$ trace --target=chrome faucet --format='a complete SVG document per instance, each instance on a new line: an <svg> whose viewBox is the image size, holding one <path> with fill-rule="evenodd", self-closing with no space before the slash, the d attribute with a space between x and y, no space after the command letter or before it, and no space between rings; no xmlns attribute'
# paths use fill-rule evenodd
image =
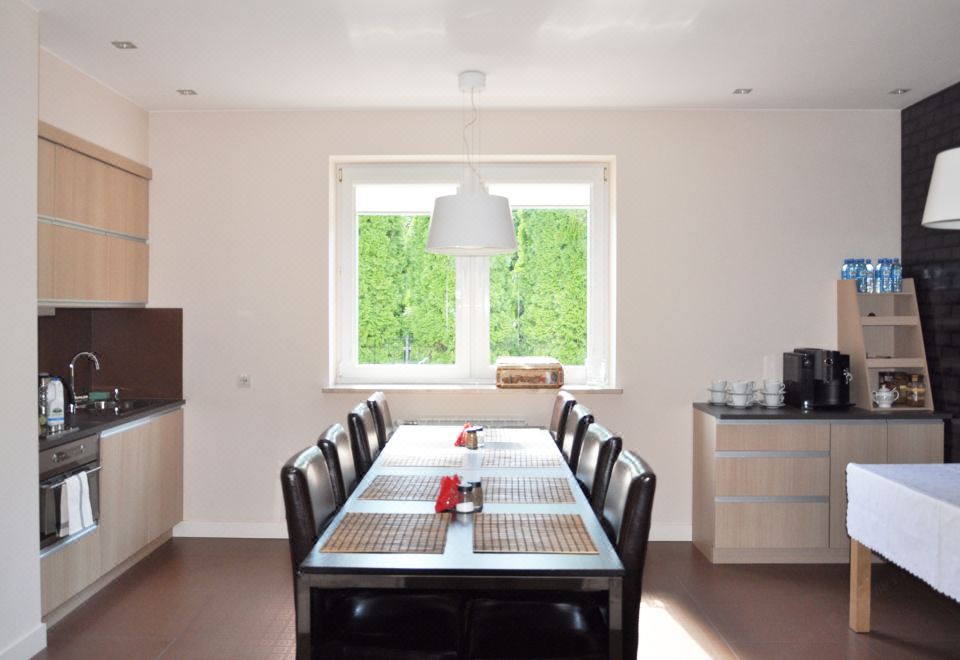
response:
<svg viewBox="0 0 960 660"><path fill-rule="evenodd" d="M89 358L93 363L96 370L100 370L100 363L98 357L92 352L84 351L75 355L71 360L69 364L69 382L72 401L72 405L75 406L79 403L85 402L88 398L89 394L81 396L77 394L75 386L75 364L78 358L85 357Z"/></svg>

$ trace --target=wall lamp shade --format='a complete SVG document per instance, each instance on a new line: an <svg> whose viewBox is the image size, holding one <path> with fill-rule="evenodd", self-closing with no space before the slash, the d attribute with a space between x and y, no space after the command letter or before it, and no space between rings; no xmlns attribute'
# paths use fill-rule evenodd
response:
<svg viewBox="0 0 960 660"><path fill-rule="evenodd" d="M943 229L960 229L960 147L940 152L936 158L926 201L922 222L922 226Z"/></svg>
<svg viewBox="0 0 960 660"><path fill-rule="evenodd" d="M430 225L426 250L433 253L461 256L484 256L516 252L517 248L513 220L507 197L491 195L484 191L460 193L436 198Z"/></svg>

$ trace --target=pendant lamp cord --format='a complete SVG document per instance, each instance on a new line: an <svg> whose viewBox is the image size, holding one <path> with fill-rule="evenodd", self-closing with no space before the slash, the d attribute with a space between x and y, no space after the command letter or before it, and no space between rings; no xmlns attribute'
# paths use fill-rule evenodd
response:
<svg viewBox="0 0 960 660"><path fill-rule="evenodd" d="M471 115L468 121L465 122L462 135L464 153L466 154L466 165L481 187L484 185L480 174L478 158L479 148L479 118L480 113L476 98L476 90L470 89L470 103ZM475 139L471 142L469 135L472 130Z"/></svg>

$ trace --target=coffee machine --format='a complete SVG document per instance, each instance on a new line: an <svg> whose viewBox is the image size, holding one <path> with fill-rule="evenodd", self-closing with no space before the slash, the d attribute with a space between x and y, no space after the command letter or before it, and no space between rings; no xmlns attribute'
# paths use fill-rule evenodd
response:
<svg viewBox="0 0 960 660"><path fill-rule="evenodd" d="M853 377L850 371L850 360L848 355L832 350L813 348L797 348L790 352L785 352L783 358L783 377L785 388L785 403L802 409L836 409L850 407L850 383Z"/></svg>

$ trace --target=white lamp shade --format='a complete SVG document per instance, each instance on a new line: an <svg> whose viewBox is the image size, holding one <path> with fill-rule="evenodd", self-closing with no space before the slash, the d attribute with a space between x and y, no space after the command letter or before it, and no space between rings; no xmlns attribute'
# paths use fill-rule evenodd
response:
<svg viewBox="0 0 960 660"><path fill-rule="evenodd" d="M927 197L922 221L922 225L930 228L951 229L960 229L960 147L941 152L937 155Z"/></svg>
<svg viewBox="0 0 960 660"><path fill-rule="evenodd" d="M463 256L480 256L510 253L517 251L513 220L507 198L482 192L463 192L436 198L430 225L426 250L433 253Z"/></svg>

